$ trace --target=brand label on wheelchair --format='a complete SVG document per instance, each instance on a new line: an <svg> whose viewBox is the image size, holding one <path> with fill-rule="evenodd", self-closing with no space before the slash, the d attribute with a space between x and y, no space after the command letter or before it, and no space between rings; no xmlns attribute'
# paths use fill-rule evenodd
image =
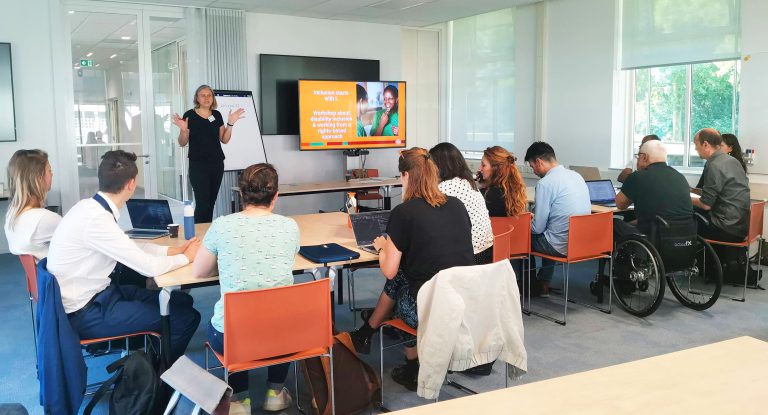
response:
<svg viewBox="0 0 768 415"><path fill-rule="evenodd" d="M686 241L676 242L674 244L675 247L686 247L693 246L693 241L689 240Z"/></svg>

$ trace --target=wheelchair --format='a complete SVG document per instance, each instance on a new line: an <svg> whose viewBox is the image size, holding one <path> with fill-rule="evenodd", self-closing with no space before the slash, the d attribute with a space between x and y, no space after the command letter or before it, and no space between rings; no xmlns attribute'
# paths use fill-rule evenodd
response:
<svg viewBox="0 0 768 415"><path fill-rule="evenodd" d="M697 223L694 218L678 221L669 221L657 216L650 235L636 234L627 235L616 241L613 256L613 294L619 303L628 313L640 317L645 317L656 311L664 297L666 284L678 301L685 306L698 311L709 309L717 300L722 288L722 269L719 259L711 245L697 234ZM590 284L590 290L597 298L598 302L602 302L605 288L609 285L607 276L602 274L602 266L600 274Z"/></svg>

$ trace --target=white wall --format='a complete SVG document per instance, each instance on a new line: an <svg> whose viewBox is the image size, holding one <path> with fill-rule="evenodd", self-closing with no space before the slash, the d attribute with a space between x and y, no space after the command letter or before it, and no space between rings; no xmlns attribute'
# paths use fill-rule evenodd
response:
<svg viewBox="0 0 768 415"><path fill-rule="evenodd" d="M748 170L753 173L768 174L768 99L768 32L768 27L765 23L768 18L768 3L764 0L742 0L742 56L750 58L742 61L741 72L741 77L739 123L739 138L742 148L750 148L757 149L755 165Z"/></svg>
<svg viewBox="0 0 768 415"><path fill-rule="evenodd" d="M16 117L17 142L0 142L0 180L7 185L6 170L7 163L14 152L20 149L42 149L48 152L54 174L53 189L48 198L49 204L59 205L59 186L56 172L60 169L59 158L56 150L55 129L54 121L55 117L53 93L53 74L49 5L49 0L27 0L6 8L0 16L0 41L11 43L13 72L14 101ZM0 201L0 225L4 225L8 201ZM7 242L3 234L0 238L0 252L7 252Z"/></svg>
<svg viewBox="0 0 768 415"><path fill-rule="evenodd" d="M543 92L542 137L554 147L559 160L565 164L586 165L605 167L609 166L611 154L610 150L615 28L615 0L549 0L545 6L544 82Z"/></svg>
<svg viewBox="0 0 768 415"><path fill-rule="evenodd" d="M338 21L251 13L246 13L247 41L248 84L257 100L259 95L259 53L271 54L315 56L380 60L380 75L382 79L397 80L401 79L401 30L400 26ZM290 183L337 180L342 179L345 162L340 151L319 151L315 152L299 151L299 136L274 135L263 137L268 160L277 168L281 182ZM278 203L277 210L284 214L308 213L317 209L334 210L343 206L343 197L339 194L296 196L282 198ZM380 175L396 175L397 150L372 150L365 166L380 169Z"/></svg>

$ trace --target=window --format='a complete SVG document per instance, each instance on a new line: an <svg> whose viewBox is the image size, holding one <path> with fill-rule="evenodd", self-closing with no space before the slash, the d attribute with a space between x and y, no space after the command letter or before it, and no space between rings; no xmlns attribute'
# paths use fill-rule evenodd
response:
<svg viewBox="0 0 768 415"><path fill-rule="evenodd" d="M723 133L730 132L738 135L737 129L738 85L739 61L726 61L636 69L631 71L632 109L630 136L632 147L636 151L645 135L656 134L665 142L668 152L668 163L673 166L684 167L702 167L704 163L698 156L694 149L693 138L696 132L703 128L712 127Z"/></svg>
<svg viewBox="0 0 768 415"><path fill-rule="evenodd" d="M450 35L451 52L449 86L450 95L449 128L448 140L465 152L482 152L487 146L499 145L511 149L514 138L514 89L515 81L514 58L514 26L515 12L512 8L453 21L450 25Z"/></svg>

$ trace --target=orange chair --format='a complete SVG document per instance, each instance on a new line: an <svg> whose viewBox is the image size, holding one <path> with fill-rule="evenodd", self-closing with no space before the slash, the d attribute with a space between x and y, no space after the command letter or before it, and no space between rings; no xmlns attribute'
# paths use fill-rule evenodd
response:
<svg viewBox="0 0 768 415"><path fill-rule="evenodd" d="M30 301L30 306L32 317L32 322L35 345L35 357L37 365L37 331L35 319L34 306L37 302L38 298L37 279L37 267L33 255L18 255L25 272L26 283ZM139 332L116 336L92 339L80 339L80 345L82 346L115 340L124 339L125 343L125 350L129 349L128 338L139 336L144 336L144 348L147 349L147 336L153 336L160 340L160 333L148 331ZM100 385L100 383L86 385L90 388ZM110 347L104 354L111 354L111 344Z"/></svg>
<svg viewBox="0 0 768 415"><path fill-rule="evenodd" d="M523 273L528 269L528 263L531 250L531 233L532 213L525 212L515 217L491 217L491 224L494 229L505 224L512 227L512 232L510 235L510 253L509 258L513 260L521 260L523 264ZM526 286L530 280L529 276L524 275L520 277L522 284L521 294L525 300ZM526 313L529 310L523 300L523 308Z"/></svg>
<svg viewBox="0 0 768 415"><path fill-rule="evenodd" d="M380 379L381 403L380 401L381 408L385 410L386 413L390 411L384 407L384 350L407 343L409 341L404 341L398 342L385 346L383 341L384 335L383 333L384 327L391 327L413 336L417 336L417 330L409 326L400 318L393 318L395 319L388 320L382 323L379 328L380 350Z"/></svg>
<svg viewBox="0 0 768 415"><path fill-rule="evenodd" d="M494 236L493 253L492 261L497 262L503 260L508 260L510 256L511 235L514 229L512 225L503 224L502 226L497 224L494 228L492 222L492 227Z"/></svg>
<svg viewBox="0 0 768 415"><path fill-rule="evenodd" d="M566 324L568 302L576 302L568 298L570 264L604 258L610 260L609 271L609 292L612 292L613 281L612 276L613 226L613 212L608 212L571 216L569 222L568 253L567 257L559 257L531 251L531 255L556 261L563 267L564 279L564 290L565 300L564 311L562 320L543 314L531 311L531 313L562 325ZM611 297L609 294L609 303L607 309L589 304L579 303L585 306L609 313L611 312Z"/></svg>
<svg viewBox="0 0 768 415"><path fill-rule="evenodd" d="M378 204L378 208L382 208L384 196L377 190L358 190L355 196L357 201L361 201L368 200L368 201L375 200ZM379 177L379 173L378 169L366 169L364 172L361 170L362 175L358 174L356 178L372 178Z"/></svg>
<svg viewBox="0 0 768 415"><path fill-rule="evenodd" d="M305 283L273 288L224 293L224 355L216 353L206 341L206 370L224 368L224 380L228 382L228 374L316 357L330 357L330 369L332 411L335 415L335 406L332 346L333 342L331 312L330 280L326 278ZM209 367L209 349L222 364L217 367ZM298 379L296 379L296 401L298 405ZM282 310L277 315L273 310Z"/></svg>
<svg viewBox="0 0 768 415"><path fill-rule="evenodd" d="M747 281L750 268L749 261L749 247L754 242L762 239L763 225L763 215L766 203L765 201L760 201L751 203L750 212L750 218L748 235L744 241L736 243L706 239L707 243L725 246L737 247L741 247L745 249L747 258L747 264L745 272L744 283L741 298L731 298L736 301L744 302L746 298L746 289L748 285ZM761 251L762 243L758 243L758 268L760 265ZM754 286L757 287L757 281Z"/></svg>

